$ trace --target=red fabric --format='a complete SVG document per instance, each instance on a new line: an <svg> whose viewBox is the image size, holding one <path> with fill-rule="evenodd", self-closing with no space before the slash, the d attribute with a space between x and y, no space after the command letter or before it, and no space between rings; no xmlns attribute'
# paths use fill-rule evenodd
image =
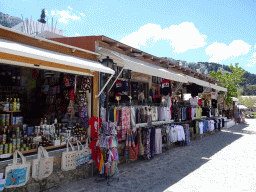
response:
<svg viewBox="0 0 256 192"><path fill-rule="evenodd" d="M114 149L112 149L111 154L111 161L114 161L115 159L114 153L115 153Z"/></svg>
<svg viewBox="0 0 256 192"><path fill-rule="evenodd" d="M202 99L199 99L198 101L198 105L201 106L202 106Z"/></svg>
<svg viewBox="0 0 256 192"><path fill-rule="evenodd" d="M109 142L109 147L113 146L112 145L112 137L110 137Z"/></svg>
<svg viewBox="0 0 256 192"><path fill-rule="evenodd" d="M97 159L97 151L96 147L97 149L96 145L97 139L92 141L91 142L89 146L90 150L91 148L92 154L92 159L95 160Z"/></svg>
<svg viewBox="0 0 256 192"><path fill-rule="evenodd" d="M75 100L74 88L73 90L72 88L69 92L70 101L71 100Z"/></svg>
<svg viewBox="0 0 256 192"><path fill-rule="evenodd" d="M98 133L102 123L102 119L97 117L98 118L94 117L91 117L89 121L89 125L91 125L91 138L98 138Z"/></svg>

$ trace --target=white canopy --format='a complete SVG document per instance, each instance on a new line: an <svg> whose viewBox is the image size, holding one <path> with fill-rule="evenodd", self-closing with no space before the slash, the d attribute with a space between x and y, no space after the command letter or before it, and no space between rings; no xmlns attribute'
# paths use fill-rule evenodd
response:
<svg viewBox="0 0 256 192"><path fill-rule="evenodd" d="M6 40L0 39L0 52L16 55L31 58L40 60L45 61L52 62L65 65L79 68L83 69L87 69L93 71L97 71L105 73L114 74L114 70L111 69L107 67L96 61L89 60L72 56L52 51L40 48L27 45L10 41ZM53 70L54 70L54 67L48 67ZM67 70L63 70L64 72L69 71ZM62 70L61 69L61 68L57 70L58 71ZM27 64L28 67L31 64ZM87 75L92 75L88 73ZM5 62L6 64L6 59Z"/></svg>
<svg viewBox="0 0 256 192"><path fill-rule="evenodd" d="M188 82L197 84L198 85L205 87L210 87L210 83L199 79L197 79L193 77L187 76Z"/></svg>
<svg viewBox="0 0 256 192"><path fill-rule="evenodd" d="M137 72L150 75L155 76L180 82L185 83L187 83L187 77L183 75L173 72L169 70L143 61L133 58L130 57L114 51L110 51L112 54L122 59L123 60L124 68L127 69Z"/></svg>
<svg viewBox="0 0 256 192"><path fill-rule="evenodd" d="M210 87L219 91L222 91L227 92L227 89L223 87L217 85L211 84L210 85L212 86Z"/></svg>
<svg viewBox="0 0 256 192"><path fill-rule="evenodd" d="M197 79L193 77L187 76L188 80L188 82L194 83L200 85L204 87L209 87L215 89L219 91L222 91L227 92L227 89L223 87L213 84L210 83L199 79Z"/></svg>
<svg viewBox="0 0 256 192"><path fill-rule="evenodd" d="M246 109L244 110L249 109L245 106L240 104L241 105L237 105L237 108L240 109Z"/></svg>

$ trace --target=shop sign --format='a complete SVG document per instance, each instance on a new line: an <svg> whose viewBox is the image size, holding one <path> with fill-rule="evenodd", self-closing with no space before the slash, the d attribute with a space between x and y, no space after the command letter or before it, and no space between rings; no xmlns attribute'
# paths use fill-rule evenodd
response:
<svg viewBox="0 0 256 192"><path fill-rule="evenodd" d="M144 74L136 72L133 72L132 70L132 79L145 82L149 82L153 81L151 80L151 76L149 75Z"/></svg>

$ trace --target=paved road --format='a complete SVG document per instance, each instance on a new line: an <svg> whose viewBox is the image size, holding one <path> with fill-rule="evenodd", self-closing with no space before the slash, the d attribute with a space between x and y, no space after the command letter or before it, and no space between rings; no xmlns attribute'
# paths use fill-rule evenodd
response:
<svg viewBox="0 0 256 192"><path fill-rule="evenodd" d="M85 179L54 191L57 192L68 192L73 191L77 192L90 191L96 192L101 191L119 192L128 191L150 191L181 192L186 191L190 192L223 191L227 192L256 191L256 120L248 119L245 124L240 124L228 129L224 129L220 132L204 137L200 139L191 141L191 145L183 147L175 147L164 153L156 156L154 159L147 161L139 161L119 166L119 174L120 182L113 181L110 186L106 186L106 182L100 183L95 183L94 178Z"/></svg>

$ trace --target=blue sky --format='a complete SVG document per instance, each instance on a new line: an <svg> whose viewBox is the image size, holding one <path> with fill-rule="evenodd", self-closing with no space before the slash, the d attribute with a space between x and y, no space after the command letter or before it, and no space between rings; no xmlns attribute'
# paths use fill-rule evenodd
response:
<svg viewBox="0 0 256 192"><path fill-rule="evenodd" d="M159 57L170 57L179 60L184 60L188 62L215 62L227 65L231 63L239 63L242 68L252 73L256 74L256 16L255 12L256 4L256 0L236 1L238 0L206 0L202 1L194 0L116 0L107 1L91 0L70 1L64 0L13 0L13 1L0 1L0 12L21 18L21 14L26 18L39 19L42 7L46 9L49 22L54 18L54 24L58 19L57 28L64 29L64 36L75 36L104 35Z"/></svg>

